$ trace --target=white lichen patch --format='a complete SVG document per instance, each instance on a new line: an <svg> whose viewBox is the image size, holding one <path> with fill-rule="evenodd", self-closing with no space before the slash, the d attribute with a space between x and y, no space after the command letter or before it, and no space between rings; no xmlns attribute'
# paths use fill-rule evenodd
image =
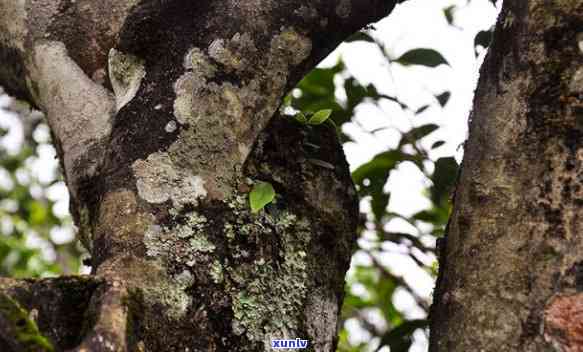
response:
<svg viewBox="0 0 583 352"><path fill-rule="evenodd" d="M186 179L187 185L187 190L191 194L187 195L187 199L191 195L195 197L196 198L202 198L206 197L207 193L206 189L204 187L204 181L201 176L196 175L189 177ZM189 201L181 198L177 198L187 202Z"/></svg>
<svg viewBox="0 0 583 352"><path fill-rule="evenodd" d="M193 250L197 252L205 252L209 253L214 251L216 249L215 245L210 242L209 241L204 234L193 234L193 236L190 240L190 245Z"/></svg>
<svg viewBox="0 0 583 352"><path fill-rule="evenodd" d="M211 253L215 251L216 247L207 237L206 231L207 219L203 216L195 212L190 213L179 216L182 219L180 224L173 226L169 226L151 225L145 233L144 238L144 243L147 251L146 253L148 257L161 259L165 261L172 260L170 261L187 264L192 261L196 261L197 255ZM175 219L179 218L175 215Z"/></svg>
<svg viewBox="0 0 583 352"><path fill-rule="evenodd" d="M284 28L281 33L273 38L271 45L271 56L275 58L285 59L293 65L298 65L308 57L312 49L312 43L310 39L298 33L292 28Z"/></svg>
<svg viewBox="0 0 583 352"><path fill-rule="evenodd" d="M118 111L133 99L139 90L142 79L145 77L146 73L143 60L133 55L124 53L113 48L109 51L108 62L109 77L116 99L116 106Z"/></svg>
<svg viewBox="0 0 583 352"><path fill-rule="evenodd" d="M177 125L175 121L170 121L166 124L165 129L165 130L167 133L171 133L177 130Z"/></svg>
<svg viewBox="0 0 583 352"><path fill-rule="evenodd" d="M225 48L223 39L216 39L209 45L208 52L210 57L218 61L219 62L223 63L225 57L232 55L229 51Z"/></svg>
<svg viewBox="0 0 583 352"><path fill-rule="evenodd" d="M188 72L184 74L175 82L174 87L176 98L173 105L174 107L174 115L180 124L185 124L192 119L193 101L193 94L196 78L192 72Z"/></svg>
<svg viewBox="0 0 583 352"><path fill-rule="evenodd" d="M352 9L351 0L340 0L340 1L335 10L337 16L343 19L347 19L350 15Z"/></svg>
<svg viewBox="0 0 583 352"><path fill-rule="evenodd" d="M194 282L194 278L191 272L185 270L178 274L173 276L168 276L159 261L150 261L149 264L154 266L153 270L156 276L156 280L152 280L150 285L142 291L145 301L149 304L161 304L166 310L165 315L169 318L176 321L184 317L188 310L188 308L192 303L192 296L187 293L186 289L190 287ZM151 271L149 274L153 274Z"/></svg>
<svg viewBox="0 0 583 352"><path fill-rule="evenodd" d="M571 78L569 86L569 89L570 93L574 94L578 94L583 93L583 67L580 67Z"/></svg>
<svg viewBox="0 0 583 352"><path fill-rule="evenodd" d="M178 167L174 164L167 153L152 153L146 160L138 160L133 163L132 167L137 183L138 194L143 199L151 203L162 203L171 200L175 208L181 209L185 204L196 204L198 199L206 197L207 193L204 187L204 180L199 176Z"/></svg>
<svg viewBox="0 0 583 352"><path fill-rule="evenodd" d="M112 95L103 87L92 80L83 71L68 55L65 45L60 42L46 41L35 45L30 74L31 82L35 82L36 87L31 87L31 91L38 94L36 99L45 111L52 130L60 142L64 152L64 160L65 172L69 181L74 185L81 176L93 176L97 166L103 156L99 151L99 143L107 138L111 131L111 119L115 111L115 101ZM69 190L76 191L74 186Z"/></svg>
<svg viewBox="0 0 583 352"><path fill-rule="evenodd" d="M198 48L192 48L185 57L184 67L188 70L192 70L196 75L205 79L211 78L216 74L217 68L211 63L203 52Z"/></svg>
<svg viewBox="0 0 583 352"><path fill-rule="evenodd" d="M221 264L218 260L215 260L212 264L210 272L210 275L214 283L218 284L222 283L224 279L223 268Z"/></svg>
<svg viewBox="0 0 583 352"><path fill-rule="evenodd" d="M188 170L196 170L208 183L208 188L213 199L226 199L232 192L232 179L244 163L258 135L265 127L278 108L286 88L288 74L291 67L299 65L310 55L312 48L311 40L293 29L284 27L279 34L275 35L270 43L270 48L267 53L259 53L250 34L246 33L237 33L230 39L219 38L213 41L205 51L197 48L191 49L183 60L185 71L174 84L176 95L174 103L174 114L178 122L182 125L178 138L168 149L168 153L175 163ZM214 78L217 68L212 62L221 63L221 70L246 77L237 81L210 80Z"/></svg>
<svg viewBox="0 0 583 352"><path fill-rule="evenodd" d="M145 233L144 236L144 243L147 249L147 256L152 257L157 257L169 250L162 245L161 245L163 237L162 238L163 233L162 228L158 225L151 225Z"/></svg>
<svg viewBox="0 0 583 352"><path fill-rule="evenodd" d="M209 45L208 52L210 57L225 66L228 71L240 71L248 69L249 64L248 57L257 51L255 44L248 32L240 35L240 33L236 33L230 40L226 41L223 39L216 39Z"/></svg>
<svg viewBox="0 0 583 352"><path fill-rule="evenodd" d="M174 87L176 98L174 102L174 115L180 124L184 124L192 122L201 116L199 114L195 116L193 112L195 96L204 89L208 79L214 76L217 69L198 48L193 48L186 55L184 61L184 65L186 72L175 82Z"/></svg>
<svg viewBox="0 0 583 352"><path fill-rule="evenodd" d="M239 143L238 146L240 157L241 162L244 162L247 158L251 150L248 145L241 143Z"/></svg>
<svg viewBox="0 0 583 352"><path fill-rule="evenodd" d="M192 273L186 270L184 270L179 274L175 276L175 279L177 283L181 286L186 287L190 285L194 282L194 279Z"/></svg>

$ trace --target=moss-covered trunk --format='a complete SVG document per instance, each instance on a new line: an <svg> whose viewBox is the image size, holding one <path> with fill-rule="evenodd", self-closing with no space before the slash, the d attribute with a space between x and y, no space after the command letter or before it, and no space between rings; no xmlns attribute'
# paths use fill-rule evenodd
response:
<svg viewBox="0 0 583 352"><path fill-rule="evenodd" d="M323 126L308 129L277 115L279 103L288 90L341 40L368 23L387 15L395 1L359 0L156 1L144 0L107 1L69 0L20 1L0 0L0 57L5 59L0 74L0 82L12 95L30 100L46 113L72 199L71 210L80 231L80 239L92 254L93 276L43 280L0 280L6 304L0 304L0 325L15 326L0 332L0 351L43 349L41 340L31 339L33 320L57 350L102 351L270 351L272 339L306 339L314 352L335 350L337 321L343 295L344 275L349 263L358 215L356 194L334 128ZM277 194L275 200L259 213L251 213L247 197L255 182L271 182ZM24 325L22 311L34 312Z"/></svg>
<svg viewBox="0 0 583 352"><path fill-rule="evenodd" d="M476 95L462 169L456 193L454 210L440 254L440 271L432 314L431 351L572 351L583 351L583 334L581 317L583 307L583 3L579 1L533 1L505 1L496 29L493 42L484 64Z"/></svg>

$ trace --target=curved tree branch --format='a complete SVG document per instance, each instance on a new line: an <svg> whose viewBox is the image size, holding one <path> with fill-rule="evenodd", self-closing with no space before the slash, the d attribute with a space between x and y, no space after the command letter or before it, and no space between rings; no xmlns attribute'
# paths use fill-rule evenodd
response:
<svg viewBox="0 0 583 352"><path fill-rule="evenodd" d="M11 57L0 71L0 83L12 94L30 99L46 113L71 195L72 213L81 230L80 238L92 254L93 271L107 283L94 293L89 316L93 318L92 328L78 335L84 339L78 350L145 350L257 351L270 350L270 338L308 337L315 351L333 351L336 343L336 325L358 217L356 194L335 132L323 125L309 131L276 114L282 98L300 79L345 38L368 23L386 16L396 1L374 0L216 0L212 1L158 0L93 1L89 0L0 0L0 57ZM259 180L272 183L277 193L276 201L258 214L251 213L246 201L250 187ZM306 140L322 142L318 152L304 150ZM313 157L335 166L333 170L305 162Z"/></svg>

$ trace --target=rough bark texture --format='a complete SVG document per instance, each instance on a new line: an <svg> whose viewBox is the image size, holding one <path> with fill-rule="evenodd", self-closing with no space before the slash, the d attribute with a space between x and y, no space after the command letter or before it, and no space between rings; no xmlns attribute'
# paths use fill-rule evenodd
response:
<svg viewBox="0 0 583 352"><path fill-rule="evenodd" d="M432 313L431 351L583 351L583 327L581 318L583 301L583 183L583 4L579 1L533 1L505 1L496 29L493 42L483 67L476 95L462 170L456 192L454 212L449 224L445 243L441 243L440 270Z"/></svg>
<svg viewBox="0 0 583 352"><path fill-rule="evenodd" d="M154 0L97 1L85 0L0 0L0 82L11 95L30 100L46 113L72 199L71 210L80 230L80 238L92 255L94 277L31 281L1 280L2 290L26 309L36 311L39 328L59 350L100 351L270 351L270 338L308 338L311 351L333 351L336 344L336 327L358 216L356 196L334 129L323 126L307 130L276 114L282 97L300 78L347 36L367 24L386 16L396 1L374 0L216 0L212 1ZM271 182L278 193L275 202L258 214L250 213L246 194L258 180ZM19 345L18 337L0 335L0 349L9 351ZM322 146L318 151L304 146L315 144Z"/></svg>

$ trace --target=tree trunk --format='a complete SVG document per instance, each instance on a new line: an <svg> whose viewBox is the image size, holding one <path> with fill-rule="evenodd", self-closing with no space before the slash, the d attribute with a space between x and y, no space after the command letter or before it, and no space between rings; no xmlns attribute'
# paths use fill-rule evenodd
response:
<svg viewBox="0 0 583 352"><path fill-rule="evenodd" d="M488 55L483 66L470 124L470 132L445 243L441 243L440 270L432 313L431 351L583 351L583 65L583 1L505 1Z"/></svg>
<svg viewBox="0 0 583 352"><path fill-rule="evenodd" d="M80 239L92 255L93 276L35 280L0 279L0 351L38 350L44 347L34 335L23 312L28 311L57 350L100 351L270 351L272 338L308 339L311 351L335 350L338 315L343 296L344 276L349 264L358 214L356 194L334 129L323 126L309 130L277 115L282 96L310 69L352 32L387 15L396 1L366 0L218 0L212 1L154 0L0 0L0 83L12 95L29 100L46 113L71 197L71 212L80 231ZM270 182L278 193L274 203L255 215L247 204L248 191L258 181ZM303 148L308 141L320 145L318 151Z"/></svg>

